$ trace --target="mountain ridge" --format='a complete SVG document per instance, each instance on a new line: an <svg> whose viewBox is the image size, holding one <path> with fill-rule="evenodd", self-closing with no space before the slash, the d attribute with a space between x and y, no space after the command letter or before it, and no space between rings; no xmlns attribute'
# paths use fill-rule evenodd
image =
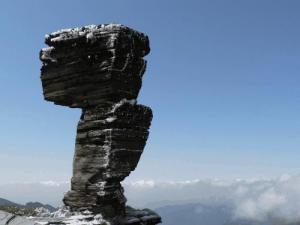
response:
<svg viewBox="0 0 300 225"><path fill-rule="evenodd" d="M54 207L49 204L45 204L38 202L27 202L27 203L23 205L23 204L16 203L6 199L2 198L0 198L0 205L1 207L10 206L21 208L40 208L42 207L49 210L51 212L55 211L57 208Z"/></svg>
<svg viewBox="0 0 300 225"><path fill-rule="evenodd" d="M187 203L189 204L171 205L163 206L155 209L161 216L163 221L162 225L180 225L184 224L195 225L300 225L300 222L296 222L288 221L282 218L278 217L269 217L262 221L258 220L241 218L237 218L234 213L232 206L224 204L220 204L218 205L214 204L192 203Z"/></svg>

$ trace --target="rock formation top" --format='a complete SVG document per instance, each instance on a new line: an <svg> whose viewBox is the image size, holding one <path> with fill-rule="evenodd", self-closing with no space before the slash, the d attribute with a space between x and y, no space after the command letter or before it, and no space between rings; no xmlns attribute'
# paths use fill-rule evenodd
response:
<svg viewBox="0 0 300 225"><path fill-rule="evenodd" d="M104 49L110 48L112 49L117 48L125 50L129 50L133 52L133 53L142 57L146 55L150 52L149 44L149 40L147 36L143 33L139 32L120 24L102 24L100 25L90 25L77 28L63 29L52 33L45 36L45 43L50 46L59 47L63 47L70 46L75 47L87 45L95 44Z"/></svg>
<svg viewBox="0 0 300 225"><path fill-rule="evenodd" d="M41 50L40 54L40 58L43 63L41 71L41 76L45 99L59 105L80 108L85 108L98 105L118 102L123 99L136 99L141 86L142 79L146 66L146 61L142 58L148 54L150 50L148 37L144 34L122 25L114 24L90 25L79 28L65 29L46 35L45 42L49 47Z"/></svg>

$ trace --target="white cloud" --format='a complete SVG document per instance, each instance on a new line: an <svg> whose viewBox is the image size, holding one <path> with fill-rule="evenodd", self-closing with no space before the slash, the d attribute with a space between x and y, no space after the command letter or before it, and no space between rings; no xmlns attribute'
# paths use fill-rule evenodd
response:
<svg viewBox="0 0 300 225"><path fill-rule="evenodd" d="M151 204L149 205L157 206L165 204L175 204L195 202L212 205L230 205L233 209L233 214L235 218L256 220L261 221L267 220L271 218L276 219L280 219L291 222L300 221L300 175L295 176L285 175L278 178L259 180L260 179L227 181L217 180L198 180L178 182L152 182L150 187L145 181L141 183L138 188L130 183L124 184L128 193L128 200L133 199L137 205L143 205L142 201L147 202L157 202L160 204ZM141 188L144 184L144 189Z"/></svg>
<svg viewBox="0 0 300 225"><path fill-rule="evenodd" d="M58 182L50 180L48 181L44 181L38 182L41 184L46 186L59 187L70 183L68 182Z"/></svg>
<svg viewBox="0 0 300 225"><path fill-rule="evenodd" d="M137 181L126 183L126 185L134 188L142 188L140 189L149 188L153 188L155 185L155 181L151 180L148 181L142 180L138 181Z"/></svg>
<svg viewBox="0 0 300 225"><path fill-rule="evenodd" d="M259 180L260 179L227 181L225 180L197 180L157 182L153 180L143 180L132 182L124 182L127 197L130 205L143 207L148 206L152 208L158 207L170 204L193 203L200 203L204 205L229 205L232 209L232 213L235 218L248 219L263 221L272 218L291 222L300 221L300 175L294 176L284 175L278 178ZM22 203L29 201L39 201L56 205L60 205L63 195L69 188L69 182L42 181L38 183L8 184L4 185L0 185L0 197L6 198L10 200Z"/></svg>

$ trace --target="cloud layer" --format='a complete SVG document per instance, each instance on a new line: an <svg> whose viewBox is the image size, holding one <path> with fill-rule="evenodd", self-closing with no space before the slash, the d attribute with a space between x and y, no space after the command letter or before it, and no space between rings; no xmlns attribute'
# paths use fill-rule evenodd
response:
<svg viewBox="0 0 300 225"><path fill-rule="evenodd" d="M294 176L285 175L275 179L263 180L236 180L232 181L212 180L197 180L178 182L164 182L146 181L128 182L124 183L126 194L129 200L129 204L140 207L148 206L154 208L167 205L190 203L199 203L210 206L227 205L232 209L232 213L235 218L260 221L273 220L279 220L293 222L300 221L300 175ZM62 205L61 200L63 195L69 188L69 183L63 182L46 181L44 182L36 183L8 184L0 186L0 197L6 198L10 200L22 203L29 201L39 201L56 205Z"/></svg>
<svg viewBox="0 0 300 225"><path fill-rule="evenodd" d="M261 221L280 220L290 222L296 222L300 221L300 175L294 176L284 175L279 178L266 180L238 180L232 181L210 180L200 180L180 182L167 182L157 183L148 181L131 183L126 185L129 198L131 197L134 200L142 200L142 195L146 193L149 202L160 204L200 203L211 206L226 205L232 208L234 217L238 219L243 219ZM141 206L143 202L134 202Z"/></svg>

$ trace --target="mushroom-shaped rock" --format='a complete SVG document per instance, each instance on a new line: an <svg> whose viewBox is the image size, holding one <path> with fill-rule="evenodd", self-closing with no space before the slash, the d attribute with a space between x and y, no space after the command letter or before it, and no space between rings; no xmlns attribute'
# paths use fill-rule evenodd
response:
<svg viewBox="0 0 300 225"><path fill-rule="evenodd" d="M73 212L92 212L91 217L100 213L104 218L117 225L125 224L140 225L144 224L154 225L160 222L160 216L149 210L137 210L127 207L123 189L120 183L136 168L148 138L152 117L152 112L150 108L136 103L142 83L142 78L146 68L146 61L142 58L150 52L148 37L144 34L122 25L110 24L103 25L91 25L78 28L61 30L47 35L45 42L49 47L41 50L40 58L43 63L41 70L41 78L45 100L53 102L60 105L82 109L82 114L78 124L74 159L73 164L73 176L71 182L71 189L64 197L64 203Z"/></svg>

